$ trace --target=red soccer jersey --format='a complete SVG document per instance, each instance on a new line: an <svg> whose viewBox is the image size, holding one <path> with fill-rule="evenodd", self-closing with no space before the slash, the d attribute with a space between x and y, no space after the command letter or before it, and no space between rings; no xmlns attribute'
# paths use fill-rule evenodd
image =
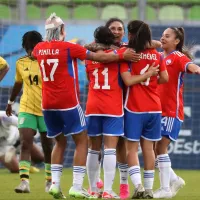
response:
<svg viewBox="0 0 200 200"><path fill-rule="evenodd" d="M88 97L86 105L86 116L112 116L116 117L123 116L123 96L122 83L120 75L119 66L117 62L109 63L105 64L87 60L86 63L86 71L88 75L89 81L89 90Z"/></svg>
<svg viewBox="0 0 200 200"><path fill-rule="evenodd" d="M86 55L88 50L77 44L61 41L53 41L49 42L45 41L47 42L42 42L36 45L33 52L34 57L36 57L38 61L42 75L42 106L44 110L66 110L71 109L77 106L79 102L77 91L80 91L77 87L77 62L76 57L82 60L86 59Z"/></svg>
<svg viewBox="0 0 200 200"><path fill-rule="evenodd" d="M187 70L187 67L190 62L191 64L191 60L186 56L182 53L178 51L175 51L170 54L164 58L164 62L166 63L166 67L169 75L169 80L166 84L160 85L159 86L159 90L162 107L162 115L165 116L177 118L180 120L184 120L183 101L183 82L184 74Z"/></svg>
<svg viewBox="0 0 200 200"><path fill-rule="evenodd" d="M131 112L142 113L161 113L161 105L159 95L157 91L157 85L158 85L156 76L152 76L145 81L135 85L128 87L125 103L125 108ZM129 69L129 66L125 65L122 66L122 72L130 71L131 75L139 75L143 74L147 71L151 64L156 63L156 65L154 66L160 65L160 71L162 71L166 70L166 68L162 61L161 55L154 49L146 49L140 53L140 58L142 59L136 63L131 63Z"/></svg>

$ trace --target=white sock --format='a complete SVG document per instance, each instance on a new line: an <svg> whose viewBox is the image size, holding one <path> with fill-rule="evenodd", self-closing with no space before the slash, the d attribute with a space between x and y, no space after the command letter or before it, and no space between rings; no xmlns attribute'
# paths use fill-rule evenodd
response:
<svg viewBox="0 0 200 200"><path fill-rule="evenodd" d="M97 177L97 181L98 183L101 179L101 160L99 161L98 159L98 170L97 174L98 172Z"/></svg>
<svg viewBox="0 0 200 200"><path fill-rule="evenodd" d="M112 191L112 187L115 176L116 168L116 149L105 149L104 152L103 168L104 170L104 191L108 191L108 192Z"/></svg>
<svg viewBox="0 0 200 200"><path fill-rule="evenodd" d="M169 190L170 184L170 174L171 162L168 154L162 154L157 156L159 162L158 163L159 168L160 172L160 181L161 187L167 191Z"/></svg>
<svg viewBox="0 0 200 200"><path fill-rule="evenodd" d="M82 188L84 178L86 171L86 167L84 166L73 166L73 187L78 190L81 190Z"/></svg>
<svg viewBox="0 0 200 200"><path fill-rule="evenodd" d="M120 175L120 184L128 184L128 164L120 163L118 161L118 167Z"/></svg>
<svg viewBox="0 0 200 200"><path fill-rule="evenodd" d="M97 192L97 188L96 183L98 179L99 169L99 162L98 160L100 151L96 151L94 150L88 149L87 161L86 165L88 178L90 189L91 192Z"/></svg>
<svg viewBox="0 0 200 200"><path fill-rule="evenodd" d="M136 189L140 183L141 185L142 183L141 179L140 166L133 166L129 168L129 174L132 182L135 187Z"/></svg>
<svg viewBox="0 0 200 200"><path fill-rule="evenodd" d="M170 183L171 183L177 180L178 178L178 177L172 168L170 168Z"/></svg>
<svg viewBox="0 0 200 200"><path fill-rule="evenodd" d="M52 184L54 184L58 187L60 188L60 180L62 173L63 165L57 164L51 164L51 170L52 180Z"/></svg>
<svg viewBox="0 0 200 200"><path fill-rule="evenodd" d="M156 171L152 170L144 170L144 188L147 189L151 189L152 190L153 189L154 177L154 172Z"/></svg>

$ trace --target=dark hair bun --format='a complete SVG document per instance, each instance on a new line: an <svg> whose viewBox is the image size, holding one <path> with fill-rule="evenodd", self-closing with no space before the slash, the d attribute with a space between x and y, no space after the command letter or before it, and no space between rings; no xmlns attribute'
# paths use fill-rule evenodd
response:
<svg viewBox="0 0 200 200"><path fill-rule="evenodd" d="M110 29L105 26L99 26L99 27L95 29L94 34L95 42L98 43L106 44L107 45L114 44L114 42L115 36L113 34Z"/></svg>

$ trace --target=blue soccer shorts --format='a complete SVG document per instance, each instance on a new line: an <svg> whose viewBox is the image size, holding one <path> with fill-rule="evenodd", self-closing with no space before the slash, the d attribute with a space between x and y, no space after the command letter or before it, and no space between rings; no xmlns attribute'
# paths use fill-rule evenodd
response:
<svg viewBox="0 0 200 200"><path fill-rule="evenodd" d="M62 111L57 110L55 111L49 111L45 110L43 111L44 117L45 122L47 127L47 137L51 138L55 138L57 136L62 133L64 133L65 136L72 134L77 134L85 130L86 130L86 123L84 114L80 105L77 106L77 107L70 110Z"/></svg>
<svg viewBox="0 0 200 200"><path fill-rule="evenodd" d="M161 124L161 135L168 138L173 141L176 141L178 137L180 129L181 129L182 121L179 120L179 119L171 117L163 116L162 115Z"/></svg>
<svg viewBox="0 0 200 200"><path fill-rule="evenodd" d="M88 135L91 137L103 135L110 136L123 136L124 134L124 126L123 128L124 122L124 117L116 117L98 116L87 116L86 119Z"/></svg>
<svg viewBox="0 0 200 200"><path fill-rule="evenodd" d="M133 113L126 110L125 109L124 122L124 135L127 140L132 141L140 141L140 139L141 137L147 140L153 141L157 141L161 139L161 114L159 113Z"/></svg>

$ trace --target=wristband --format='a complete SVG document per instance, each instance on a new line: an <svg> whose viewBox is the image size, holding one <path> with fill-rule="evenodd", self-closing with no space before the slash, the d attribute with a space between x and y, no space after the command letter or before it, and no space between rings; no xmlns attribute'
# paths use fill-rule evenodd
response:
<svg viewBox="0 0 200 200"><path fill-rule="evenodd" d="M118 56L119 54L119 60L124 60L124 56L123 53L119 53Z"/></svg>
<svg viewBox="0 0 200 200"><path fill-rule="evenodd" d="M14 101L12 101L8 100L8 105L13 105L14 103Z"/></svg>

